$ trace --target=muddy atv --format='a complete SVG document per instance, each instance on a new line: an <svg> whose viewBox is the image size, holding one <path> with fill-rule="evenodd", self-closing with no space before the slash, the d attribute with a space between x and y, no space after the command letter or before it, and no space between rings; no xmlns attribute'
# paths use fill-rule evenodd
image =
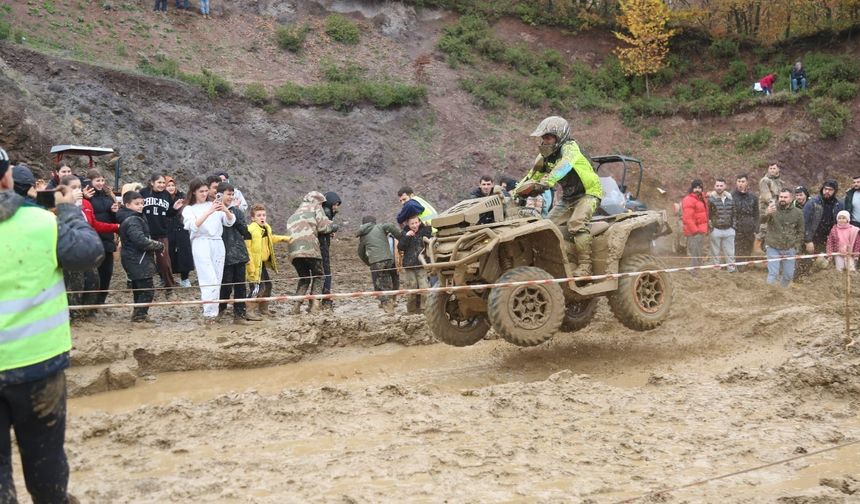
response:
<svg viewBox="0 0 860 504"><path fill-rule="evenodd" d="M560 330L571 332L586 327L593 317L600 297L607 297L612 312L623 325L631 329L643 331L657 327L667 318L672 298L672 285L667 273L652 271L664 268L663 264L649 253L652 239L671 232L664 211L641 211L594 217L591 222L593 275L622 272L644 272L634 276L558 283L539 283L509 287L430 293L424 312L428 325L437 339L454 346L472 345L484 338L490 327L508 342L521 346L538 345L550 339ZM526 214L512 199L496 195L463 201L432 219L432 225L438 232L427 243L427 270L438 277L440 286L458 286L570 278L578 265L571 258L573 248L566 232L548 220ZM477 225L481 214L493 212L493 223Z"/></svg>

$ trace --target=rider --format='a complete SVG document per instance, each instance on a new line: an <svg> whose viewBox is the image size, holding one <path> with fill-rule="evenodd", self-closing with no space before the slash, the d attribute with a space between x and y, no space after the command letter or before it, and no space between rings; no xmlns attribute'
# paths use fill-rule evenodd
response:
<svg viewBox="0 0 860 504"><path fill-rule="evenodd" d="M578 264L573 276L587 276L591 274L591 247L592 237L588 225L603 196L603 192L600 181L589 160L582 152L576 142L570 138L570 127L566 120L557 116L552 116L543 120L530 136L541 138L540 151L534 165L518 186L527 181L535 181L539 185L532 188L532 193L539 193L560 183L562 187L562 196L546 217L560 227L566 225L572 236Z"/></svg>

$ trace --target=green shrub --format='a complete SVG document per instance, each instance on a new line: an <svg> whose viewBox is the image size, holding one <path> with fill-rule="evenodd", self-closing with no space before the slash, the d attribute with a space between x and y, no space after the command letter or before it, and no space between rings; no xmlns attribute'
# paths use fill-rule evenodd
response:
<svg viewBox="0 0 860 504"><path fill-rule="evenodd" d="M0 40L4 40L9 39L12 31L11 24L0 16Z"/></svg>
<svg viewBox="0 0 860 504"><path fill-rule="evenodd" d="M338 42L353 45L358 44L360 35L358 26L346 17L340 14L332 14L327 17L325 21L325 32L329 37Z"/></svg>
<svg viewBox="0 0 860 504"><path fill-rule="evenodd" d="M209 98L214 98L226 95L231 92L231 85L222 77L208 69L203 68L200 74L187 74L183 72L179 72L177 76L182 81L201 87L206 93Z"/></svg>
<svg viewBox="0 0 860 504"><path fill-rule="evenodd" d="M858 94L858 87L856 83L841 81L833 83L827 91L827 95L839 101L844 102L851 101Z"/></svg>
<svg viewBox="0 0 860 504"><path fill-rule="evenodd" d="M739 44L737 40L727 38L719 39L713 41L709 47L709 51L712 57L716 58L727 59L737 56L739 52Z"/></svg>
<svg viewBox="0 0 860 504"><path fill-rule="evenodd" d="M256 83L252 83L245 87L244 94L245 98L246 98L257 106L263 105L268 102L269 98L268 92L262 84Z"/></svg>
<svg viewBox="0 0 860 504"><path fill-rule="evenodd" d="M741 153L760 150L766 147L770 141L773 135L772 131L767 128L760 128L751 133L743 133L739 135L735 145L737 152Z"/></svg>
<svg viewBox="0 0 860 504"><path fill-rule="evenodd" d="M274 98L283 105L288 106L299 104L302 100L302 88L294 83L287 83L276 88L274 92Z"/></svg>
<svg viewBox="0 0 860 504"><path fill-rule="evenodd" d="M747 87L749 84L748 68L745 62L738 60L734 60L730 62L728 70L721 80L720 87L725 90L731 90L743 87Z"/></svg>
<svg viewBox="0 0 860 504"><path fill-rule="evenodd" d="M311 28L306 24L299 26L290 25L288 26L280 26L276 29L275 36L277 44L281 49L296 53L300 51Z"/></svg>
<svg viewBox="0 0 860 504"><path fill-rule="evenodd" d="M366 69L354 63L349 62L341 66L329 60L323 60L321 66L323 77L327 82L352 83L362 82L365 79Z"/></svg>
<svg viewBox="0 0 860 504"><path fill-rule="evenodd" d="M437 48L448 55L448 62L452 67L461 63L474 65L475 57L472 51L476 49L495 60L504 52L505 46L491 37L487 21L480 17L473 15L468 15L460 18L458 22L443 29L442 35L437 44Z"/></svg>
<svg viewBox="0 0 860 504"><path fill-rule="evenodd" d="M400 83L378 82L367 83L362 86L362 94L364 98L378 108L383 109L418 104L426 97L426 88L420 86L416 86Z"/></svg>
<svg viewBox="0 0 860 504"><path fill-rule="evenodd" d="M633 91L633 84L624 73L616 56L608 56L598 70L594 73L593 78L595 85L606 93L610 97L623 101L629 99Z"/></svg>
<svg viewBox="0 0 860 504"><path fill-rule="evenodd" d="M482 83L474 79L462 79L460 82L462 88L471 94L479 105L488 109L495 109L501 107L504 103L504 96L495 91Z"/></svg>
<svg viewBox="0 0 860 504"><path fill-rule="evenodd" d="M834 138L842 135L846 124L851 115L850 109L846 106L829 97L821 97L812 99L807 108L808 112L818 121L821 138Z"/></svg>
<svg viewBox="0 0 860 504"><path fill-rule="evenodd" d="M803 61L810 87L818 87L829 88L835 83L841 81L854 82L860 79L860 64L855 58L818 53L813 53L806 55Z"/></svg>
<svg viewBox="0 0 860 504"><path fill-rule="evenodd" d="M718 85L711 81L699 78L695 78L690 81L691 94L693 99L698 99L708 95L716 94L720 93L720 89Z"/></svg>
<svg viewBox="0 0 860 504"><path fill-rule="evenodd" d="M693 100L693 90L691 86L687 84L678 84L672 91L672 95L677 101L685 102Z"/></svg>
<svg viewBox="0 0 860 504"><path fill-rule="evenodd" d="M650 139L661 135L661 132L659 128L655 126L651 126L644 129L641 133L642 137L646 139Z"/></svg>

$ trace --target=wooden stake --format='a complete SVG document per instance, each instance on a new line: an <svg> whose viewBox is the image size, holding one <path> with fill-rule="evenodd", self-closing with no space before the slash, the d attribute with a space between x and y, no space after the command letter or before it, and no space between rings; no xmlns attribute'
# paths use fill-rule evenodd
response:
<svg viewBox="0 0 860 504"><path fill-rule="evenodd" d="M850 318L850 292L851 288L850 279L850 274L849 261L853 261L853 256L846 253L844 257L844 268L843 272L845 285L845 327L846 349L855 345L855 340L851 337Z"/></svg>

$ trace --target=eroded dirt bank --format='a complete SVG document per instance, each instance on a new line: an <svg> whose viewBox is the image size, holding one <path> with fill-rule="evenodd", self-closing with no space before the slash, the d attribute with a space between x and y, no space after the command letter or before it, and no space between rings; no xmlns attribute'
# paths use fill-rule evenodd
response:
<svg viewBox="0 0 860 504"><path fill-rule="evenodd" d="M287 317L259 328L219 326L206 335L177 315L147 329L76 331L76 363L83 364L89 356L115 357L138 367L137 387L71 400L68 439L73 493L87 502L483 502L613 502L849 442L860 437L860 347L845 348L841 279L825 270L808 283L787 290L769 289L761 273L676 275L675 303L670 320L658 330L640 334L620 327L603 302L594 322L583 332L561 335L547 345L524 350L493 339L462 349L432 343L421 318L402 314L385 319L371 301L341 302L331 317ZM652 502L710 502L851 503L860 499L860 444L645 500ZM343 288L363 286L366 281L361 275ZM190 373L164 373L181 369L208 369ZM857 300L851 316L860 319ZM269 369L241 369L279 364Z"/></svg>

